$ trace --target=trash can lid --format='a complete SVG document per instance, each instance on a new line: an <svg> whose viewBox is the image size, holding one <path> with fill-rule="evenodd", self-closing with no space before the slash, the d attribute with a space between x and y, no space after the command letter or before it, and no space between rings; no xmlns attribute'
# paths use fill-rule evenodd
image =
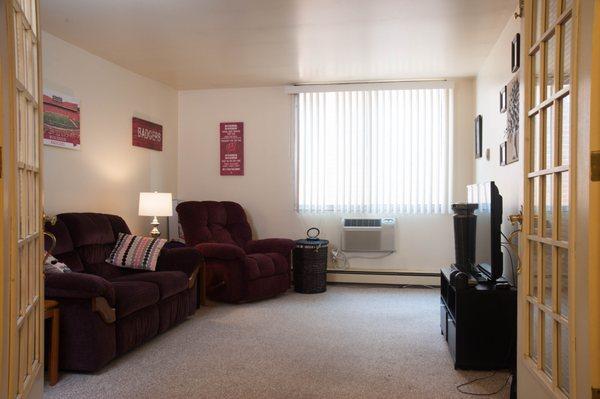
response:
<svg viewBox="0 0 600 399"><path fill-rule="evenodd" d="M294 242L298 245L309 246L323 246L328 244L330 242L328 241L329 240L304 238L305 239L299 239Z"/></svg>

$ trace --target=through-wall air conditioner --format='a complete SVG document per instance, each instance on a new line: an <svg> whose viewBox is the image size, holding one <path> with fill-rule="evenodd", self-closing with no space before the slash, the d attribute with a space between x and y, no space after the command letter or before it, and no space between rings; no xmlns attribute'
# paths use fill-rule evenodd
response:
<svg viewBox="0 0 600 399"><path fill-rule="evenodd" d="M344 218L342 221L342 229L341 250L347 252L390 252L395 251L395 228L396 220L393 218Z"/></svg>

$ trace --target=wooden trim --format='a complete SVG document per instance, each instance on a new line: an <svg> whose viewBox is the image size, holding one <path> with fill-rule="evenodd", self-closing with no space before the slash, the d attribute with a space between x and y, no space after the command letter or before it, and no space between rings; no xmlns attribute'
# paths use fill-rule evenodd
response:
<svg viewBox="0 0 600 399"><path fill-rule="evenodd" d="M552 105L559 100L570 94L571 90L570 87L566 87L560 89L556 91L549 97L543 100L538 104L529 109L527 116L531 117Z"/></svg>
<svg viewBox="0 0 600 399"><path fill-rule="evenodd" d="M542 42L546 42L553 35L556 26L561 24L567 20L571 15L572 11L571 7L563 12L557 19L553 26L548 28L543 32L541 36L530 48L527 55L531 56L535 53L540 46ZM547 21L547 12L544 1L542 9L542 14L544 15L542 24L546 25ZM561 6L560 2L558 2L557 6Z"/></svg>
<svg viewBox="0 0 600 399"><path fill-rule="evenodd" d="M527 239L533 241L541 243L546 245L558 247L568 249L569 247L569 242L556 240L549 238L541 237L537 235L527 235Z"/></svg>
<svg viewBox="0 0 600 399"><path fill-rule="evenodd" d="M198 266L190 276L188 279L188 289L192 289L197 282L197 279L200 266Z"/></svg>
<svg viewBox="0 0 600 399"><path fill-rule="evenodd" d="M200 305L206 305L207 303L207 289L206 284L207 286L206 271L206 264L204 260L203 259L199 272L199 301Z"/></svg>
<svg viewBox="0 0 600 399"><path fill-rule="evenodd" d="M0 52L0 190L0 209L4 211L4 193L5 181L4 177L5 173L4 166L4 157L5 147L4 139L6 134L5 127L5 119L7 115L4 110L4 85L5 73L2 61L3 58L7 58L5 53ZM8 359L5 353L9 352L9 347L4 344L8 342L5 336L9 326L8 320L8 315L10 311L7 304L4 299L4 294L0 294L0 359ZM8 265L5 264L5 243L4 226L5 222L4 217L0 220L0 283L4 289L7 278ZM0 397L8 397L8 392L7 380L8 374L8 364L2 360L0 363ZM0 33L4 33L5 19L2 11L0 8ZM2 43L0 43L0 50L2 47Z"/></svg>
<svg viewBox="0 0 600 399"><path fill-rule="evenodd" d="M102 297L96 297L92 299L92 311L99 313L104 322L109 323L114 323L116 319L116 310L108 304L106 298Z"/></svg>
<svg viewBox="0 0 600 399"><path fill-rule="evenodd" d="M537 171L533 172L527 173L527 178L532 178L540 176L551 175L559 173L561 173L569 171L569 167L570 166L567 165L563 166L556 166L551 168L545 169L541 169ZM540 158L542 158L541 155L543 154L540 154Z"/></svg>

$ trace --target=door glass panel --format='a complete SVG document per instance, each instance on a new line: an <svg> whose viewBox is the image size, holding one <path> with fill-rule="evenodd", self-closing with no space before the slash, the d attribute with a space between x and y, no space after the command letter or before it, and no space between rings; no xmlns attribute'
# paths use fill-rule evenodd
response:
<svg viewBox="0 0 600 399"><path fill-rule="evenodd" d="M573 0L564 0L563 3L563 10L565 10L572 6Z"/></svg>
<svg viewBox="0 0 600 399"><path fill-rule="evenodd" d="M532 218L531 222L532 228L532 234L539 235L539 226L541 218L540 217L539 207L540 199L540 177L536 177L532 179L532 186L531 184L532 190L531 198L532 204Z"/></svg>
<svg viewBox="0 0 600 399"><path fill-rule="evenodd" d="M559 217L558 240L568 241L569 235L569 172L565 172L560 174L559 180L560 182L560 188L559 190L560 194L559 203L560 201Z"/></svg>
<svg viewBox="0 0 600 399"><path fill-rule="evenodd" d="M534 43L539 40L542 34L543 30L543 23L542 4L544 0L534 0L534 7L533 30L533 41Z"/></svg>
<svg viewBox="0 0 600 399"><path fill-rule="evenodd" d="M548 306L552 308L552 282L553 278L552 257L552 247L549 245L542 244L543 282L543 303Z"/></svg>
<svg viewBox="0 0 600 399"><path fill-rule="evenodd" d="M537 361L538 357L537 349L538 347L538 342L537 340L539 328L539 312L534 304L529 304L529 324L530 330L529 349L529 353L530 357Z"/></svg>
<svg viewBox="0 0 600 399"><path fill-rule="evenodd" d="M538 105L541 101L541 52L538 50L532 59L533 65L534 76L532 80L533 82L532 90L533 106Z"/></svg>
<svg viewBox="0 0 600 399"><path fill-rule="evenodd" d="M570 96L566 96L560 101L561 117L561 131L559 136L561 141L560 148L560 161L561 165L569 165L570 151Z"/></svg>
<svg viewBox="0 0 600 399"><path fill-rule="evenodd" d="M570 18L563 26L561 41L561 48L562 52L561 57L561 84L563 88L570 86L571 66L571 53L572 31L572 23Z"/></svg>
<svg viewBox="0 0 600 399"><path fill-rule="evenodd" d="M568 317L568 262L568 250L562 248L558 248L558 259L559 281L559 298L560 314L566 317Z"/></svg>
<svg viewBox="0 0 600 399"><path fill-rule="evenodd" d="M540 116L538 112L531 120L531 124L532 144L532 165L531 170L536 171L540 169L541 146L540 123Z"/></svg>
<svg viewBox="0 0 600 399"><path fill-rule="evenodd" d="M550 377L552 373L552 344L553 340L552 331L554 322L551 316L545 312L542 313L544 314L543 321L543 364L542 364L544 372Z"/></svg>
<svg viewBox="0 0 600 399"><path fill-rule="evenodd" d="M548 238L552 238L553 226L553 174L544 177L545 182L544 189L544 232L543 236Z"/></svg>
<svg viewBox="0 0 600 399"><path fill-rule="evenodd" d="M537 298L538 296L538 243L534 241L530 241L530 263L529 267L530 273L530 295Z"/></svg>
<svg viewBox="0 0 600 399"><path fill-rule="evenodd" d="M554 88L555 70L556 72L555 63L555 58L556 44L555 35L552 35L548 40L546 44L546 98L551 97L554 92Z"/></svg>
<svg viewBox="0 0 600 399"><path fill-rule="evenodd" d="M548 16L547 21L547 25L548 27L556 23L556 22L558 15L558 8L559 0L548 0L547 5L547 12Z"/></svg>
<svg viewBox="0 0 600 399"><path fill-rule="evenodd" d="M564 325L560 324L560 328L559 357L558 361L559 361L558 375L559 381L559 388L566 393L570 392L569 391L569 335L568 328Z"/></svg>
<svg viewBox="0 0 600 399"><path fill-rule="evenodd" d="M545 133L544 137L545 155L545 169L549 169L553 167L553 156L554 136L553 132L554 126L554 106L550 106L545 109Z"/></svg>

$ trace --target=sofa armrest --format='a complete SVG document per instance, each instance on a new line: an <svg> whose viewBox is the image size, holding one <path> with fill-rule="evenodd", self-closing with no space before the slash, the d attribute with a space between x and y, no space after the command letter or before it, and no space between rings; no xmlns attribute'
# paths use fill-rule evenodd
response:
<svg viewBox="0 0 600 399"><path fill-rule="evenodd" d="M103 278L99 276L83 273L72 272L68 273L47 273L45 276L45 296L49 298L65 298L90 299L98 297L104 298L110 306L115 306L115 293L112 284Z"/></svg>
<svg viewBox="0 0 600 399"><path fill-rule="evenodd" d="M274 238L269 239L253 240L247 242L245 249L248 254L258 253L262 253L275 252L287 257L295 246L295 242L290 239Z"/></svg>
<svg viewBox="0 0 600 399"><path fill-rule="evenodd" d="M195 248L206 258L214 258L224 260L238 260L243 262L246 258L246 254L243 249L234 244L216 243L203 243L195 245Z"/></svg>

